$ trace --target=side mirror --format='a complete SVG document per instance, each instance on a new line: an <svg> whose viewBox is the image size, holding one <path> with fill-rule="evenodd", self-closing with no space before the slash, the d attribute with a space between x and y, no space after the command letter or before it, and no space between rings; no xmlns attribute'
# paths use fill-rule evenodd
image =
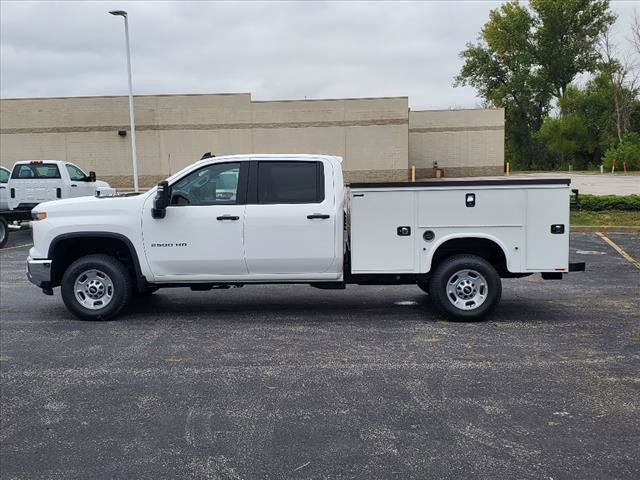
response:
<svg viewBox="0 0 640 480"><path fill-rule="evenodd" d="M160 219L165 217L166 213L166 209L170 202L171 192L167 181L163 181L159 183L158 182L156 195L154 201L154 205L152 209L152 217L156 219Z"/></svg>
<svg viewBox="0 0 640 480"><path fill-rule="evenodd" d="M89 182L95 182L96 180L96 175L95 171L90 171L89 174L88 179L89 177Z"/></svg>

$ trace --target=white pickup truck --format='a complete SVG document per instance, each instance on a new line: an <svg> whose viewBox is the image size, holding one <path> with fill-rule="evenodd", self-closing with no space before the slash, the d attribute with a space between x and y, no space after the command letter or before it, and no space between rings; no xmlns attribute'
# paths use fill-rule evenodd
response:
<svg viewBox="0 0 640 480"><path fill-rule="evenodd" d="M0 211L8 210L8 194L7 187L10 174L9 170L1 166L0 167Z"/></svg>
<svg viewBox="0 0 640 480"><path fill-rule="evenodd" d="M77 166L69 162L58 160L32 160L15 162L7 187L9 191L8 206L10 210L30 210L38 204L50 200L87 196L92 196L100 189L110 189L108 183L96 180L95 172L91 172L87 175L84 171Z"/></svg>
<svg viewBox="0 0 640 480"><path fill-rule="evenodd" d="M569 264L569 180L535 179L465 180L378 184L352 183L345 196L340 157L315 155L238 155L204 159L184 169L144 194L126 197L70 199L40 204L33 211L33 245L28 257L28 278L47 294L60 285L62 298L69 310L80 318L102 320L115 317L136 294L146 294L163 287L190 287L197 291L263 283L295 283L330 289L344 289L347 284L416 284L431 295L433 304L450 318L471 320L483 317L501 300L501 277L520 277L542 271L543 278L555 279L572 270L584 270L584 264Z"/></svg>
<svg viewBox="0 0 640 480"><path fill-rule="evenodd" d="M58 160L32 160L15 162L12 172L0 166L0 249L7 243L9 231L9 222L17 223L31 220L31 210L39 203L55 199L69 198L94 195L98 192L112 196L116 192L105 182L96 180L95 172L90 172L88 176L77 166L69 162ZM20 228L19 224L12 227Z"/></svg>

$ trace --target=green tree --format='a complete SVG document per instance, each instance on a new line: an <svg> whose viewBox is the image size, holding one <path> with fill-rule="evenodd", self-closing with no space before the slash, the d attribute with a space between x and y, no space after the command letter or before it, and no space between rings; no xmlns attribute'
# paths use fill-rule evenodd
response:
<svg viewBox="0 0 640 480"><path fill-rule="evenodd" d="M550 123L545 132L540 131L536 138L547 146L548 150L558 155L558 149L546 142L553 141L553 136L563 135L566 141L571 139L575 146L573 151L563 150L562 155L570 156L575 168L596 167L601 164L603 152L618 145L621 129L623 136L626 131L640 130L640 101L632 84L624 85L610 82L610 73L602 71L588 81L583 90L573 85L568 86L564 97L560 102L562 109L570 119L564 126L580 123L586 128L587 136L583 135L581 128L561 128L556 131L549 130L556 119L544 120ZM559 125L563 122L555 122Z"/></svg>
<svg viewBox="0 0 640 480"><path fill-rule="evenodd" d="M600 56L596 48L601 37L615 21L616 17L609 9L609 0L531 0L530 5L533 15L534 32L533 34L534 64L540 68L540 73L555 97L559 99L563 98L569 85L578 74L585 72L594 72L598 69Z"/></svg>
<svg viewBox="0 0 640 480"><path fill-rule="evenodd" d="M534 60L530 36L533 25L533 19L528 10L513 0L490 12L490 18L481 31L481 41L474 45L469 43L466 50L460 53L464 63L459 74L456 78L455 85L470 85L476 88L478 94L491 105L505 109L506 137L506 156L520 168L529 168L542 158L543 151L532 138L532 133L538 130L549 110L551 96L540 76L534 73L532 67Z"/></svg>
<svg viewBox="0 0 640 480"><path fill-rule="evenodd" d="M537 140L546 145L547 149L551 154L548 167L554 169L561 166L558 160L563 160L578 170L589 166L592 155L597 146L597 141L592 137L582 115L574 113L555 118L549 117L545 119L541 128L534 136Z"/></svg>
<svg viewBox="0 0 640 480"><path fill-rule="evenodd" d="M616 133L619 141L622 141L623 135L631 128L632 115L638 102L638 95L640 91L640 79L634 71L638 68L638 65L628 61L622 61L616 58L618 53L616 45L613 43L608 32L605 32L602 36L600 56L602 60L600 67L600 76L607 80L615 113Z"/></svg>
<svg viewBox="0 0 640 480"><path fill-rule="evenodd" d="M603 158L603 162L607 170L611 170L613 164L615 163L615 167L617 171L622 171L625 163L628 170L640 170L640 132L627 132L624 136L622 141L615 147L608 149Z"/></svg>
<svg viewBox="0 0 640 480"><path fill-rule="evenodd" d="M487 22L481 30L479 42L471 44L460 54L464 62L461 70L455 80L455 85L469 85L475 87L480 96L493 106L505 108L506 138L507 157L519 168L545 168L547 159L544 149L534 136L551 110L553 98L564 99L568 86L578 73L593 72L598 65L598 57L595 53L595 45L599 36L616 18L608 11L608 0L531 0L528 8L512 0L491 11Z"/></svg>

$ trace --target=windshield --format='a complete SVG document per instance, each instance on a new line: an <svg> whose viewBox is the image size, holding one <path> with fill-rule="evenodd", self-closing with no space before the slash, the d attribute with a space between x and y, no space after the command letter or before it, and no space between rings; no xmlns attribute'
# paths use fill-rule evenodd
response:
<svg viewBox="0 0 640 480"><path fill-rule="evenodd" d="M19 164L14 167L11 178L14 179L57 179L61 178L57 165L52 163L31 163L29 164Z"/></svg>

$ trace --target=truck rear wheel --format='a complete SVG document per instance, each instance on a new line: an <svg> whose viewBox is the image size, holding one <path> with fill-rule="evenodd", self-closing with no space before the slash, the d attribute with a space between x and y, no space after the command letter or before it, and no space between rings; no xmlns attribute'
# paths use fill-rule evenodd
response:
<svg viewBox="0 0 640 480"><path fill-rule="evenodd" d="M491 311L497 304L501 297L501 280L494 267L483 258L473 255L455 255L444 260L436 269L430 280L430 293L434 305L448 317L455 320L464 320L468 321L479 320Z"/></svg>
<svg viewBox="0 0 640 480"><path fill-rule="evenodd" d="M95 254L80 258L72 263L64 272L61 283L61 294L66 307L76 316L85 320L107 320L115 317L127 304L131 299L133 288L133 283L125 266L119 261L111 256L100 254Z"/></svg>
<svg viewBox="0 0 640 480"><path fill-rule="evenodd" d="M8 224L4 218L0 217L0 248L4 247L8 240L9 234Z"/></svg>

